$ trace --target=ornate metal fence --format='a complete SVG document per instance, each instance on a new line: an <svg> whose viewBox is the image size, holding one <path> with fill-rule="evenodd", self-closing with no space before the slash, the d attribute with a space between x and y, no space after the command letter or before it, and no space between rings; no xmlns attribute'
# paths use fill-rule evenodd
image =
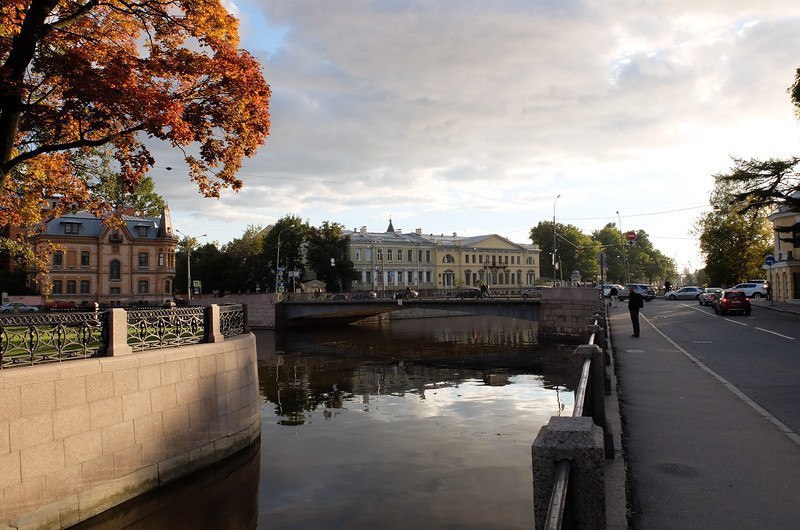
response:
<svg viewBox="0 0 800 530"><path fill-rule="evenodd" d="M204 307L190 307L169 309L129 311L127 315L127 324L128 330L127 337L128 343L135 352L148 349L172 347L182 345L202 343L206 335Z"/></svg>
<svg viewBox="0 0 800 530"><path fill-rule="evenodd" d="M85 358L105 355L107 347L106 313L89 312L85 313L66 313L30 314L23 316L0 316L0 368L48 363L81 358Z"/></svg>
<svg viewBox="0 0 800 530"><path fill-rule="evenodd" d="M225 306L220 306L220 331L225 338L245 333L247 316L245 306L241 305L227 305Z"/></svg>

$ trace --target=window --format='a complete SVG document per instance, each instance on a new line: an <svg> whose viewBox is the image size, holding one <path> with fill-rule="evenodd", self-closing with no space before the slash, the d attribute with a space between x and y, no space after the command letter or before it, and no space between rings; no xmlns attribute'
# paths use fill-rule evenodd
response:
<svg viewBox="0 0 800 530"><path fill-rule="evenodd" d="M91 294L90 293L90 281L88 280L81 280L80 285L80 294L85 295Z"/></svg>
<svg viewBox="0 0 800 530"><path fill-rule="evenodd" d="M75 280L70 280L68 281L67 282L67 294L71 294L72 295L76 294L77 290L77 284Z"/></svg>
<svg viewBox="0 0 800 530"><path fill-rule="evenodd" d="M59 295L63 293L62 281L60 280L55 280L54 279L52 288L53 287L52 291L54 295L58 294Z"/></svg>
<svg viewBox="0 0 800 530"><path fill-rule="evenodd" d="M402 249L399 249L397 252L397 261L403 261L403 253Z"/></svg>
<svg viewBox="0 0 800 530"><path fill-rule="evenodd" d="M159 268L163 268L164 266L164 254L163 252L159 252L158 257L158 266Z"/></svg>
<svg viewBox="0 0 800 530"><path fill-rule="evenodd" d="M109 239L110 242L120 242L122 241L122 237L120 233L119 229L114 229L111 233Z"/></svg>
<svg viewBox="0 0 800 530"><path fill-rule="evenodd" d="M365 261L370 262L372 261L372 249L368 249L370 248L366 249L365 250Z"/></svg>
<svg viewBox="0 0 800 530"><path fill-rule="evenodd" d="M89 267L90 254L89 251L82 251L81 254L81 267Z"/></svg>
<svg viewBox="0 0 800 530"><path fill-rule="evenodd" d="M483 255L479 255L479 263L481 263L482 265L483 261L483 257L484 257Z"/></svg>
<svg viewBox="0 0 800 530"><path fill-rule="evenodd" d="M413 271L407 271L407 283L409 284L413 283Z"/></svg>
<svg viewBox="0 0 800 530"><path fill-rule="evenodd" d="M148 294L149 290L149 285L148 280L139 280L138 285L138 293L141 294Z"/></svg>
<svg viewBox="0 0 800 530"><path fill-rule="evenodd" d="M361 261L361 249L356 249L355 251L355 255L356 261Z"/></svg>
<svg viewBox="0 0 800 530"><path fill-rule="evenodd" d="M62 251L59 250L54 252L53 257L53 265L58 268L62 267L63 265L63 258L64 256Z"/></svg>
<svg viewBox="0 0 800 530"><path fill-rule="evenodd" d="M383 261L383 250L379 248L377 251L377 260L379 261Z"/></svg>
<svg viewBox="0 0 800 530"><path fill-rule="evenodd" d="M387 261L393 261L393 250L391 249L387 249L386 253L387 257Z"/></svg>
<svg viewBox="0 0 800 530"><path fill-rule="evenodd" d="M117 260L112 260L110 263L110 281L118 281L121 279L120 270L120 262Z"/></svg>
<svg viewBox="0 0 800 530"><path fill-rule="evenodd" d="M120 287L111 287L110 290L110 294L117 295L121 294L121 290Z"/></svg>
<svg viewBox="0 0 800 530"><path fill-rule="evenodd" d="M430 262L431 260L431 251L429 250L426 251L425 260L426 262Z"/></svg>
<svg viewBox="0 0 800 530"><path fill-rule="evenodd" d="M465 264L469 264L470 262L470 255L468 254L466 255L465 256Z"/></svg>
<svg viewBox="0 0 800 530"><path fill-rule="evenodd" d="M369 284L373 283L372 282L372 271L368 271L370 270L366 271L365 278L365 282Z"/></svg>
<svg viewBox="0 0 800 530"><path fill-rule="evenodd" d="M164 293L166 294L170 294L172 291L171 286L171 282L169 279L164 281Z"/></svg>
<svg viewBox="0 0 800 530"><path fill-rule="evenodd" d="M140 237L147 237L148 233L148 227L146 226L136 226L137 234Z"/></svg>
<svg viewBox="0 0 800 530"><path fill-rule="evenodd" d="M410 263L413 259L413 252L412 250L408 250L407 253L407 258Z"/></svg>
<svg viewBox="0 0 800 530"><path fill-rule="evenodd" d="M70 234L75 235L79 234L80 223L64 223L64 234Z"/></svg>
<svg viewBox="0 0 800 530"><path fill-rule="evenodd" d="M149 266L149 253L144 252L140 252L138 255L138 266L141 268L148 268Z"/></svg>

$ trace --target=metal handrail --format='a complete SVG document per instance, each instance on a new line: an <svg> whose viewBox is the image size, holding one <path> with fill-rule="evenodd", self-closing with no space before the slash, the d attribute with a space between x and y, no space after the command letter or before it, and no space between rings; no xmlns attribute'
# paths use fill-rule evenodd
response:
<svg viewBox="0 0 800 530"><path fill-rule="evenodd" d="M569 457L565 457L558 460L555 478L545 521L545 530L559 530L562 526L568 490L571 461ZM591 358L586 358L582 364L581 375L575 393L575 400L572 416L579 417L583 415L584 402L586 397L591 367ZM592 331L588 341L588 345L593 345L596 337L596 331ZM600 319L600 315L595 315L593 326L597 326Z"/></svg>

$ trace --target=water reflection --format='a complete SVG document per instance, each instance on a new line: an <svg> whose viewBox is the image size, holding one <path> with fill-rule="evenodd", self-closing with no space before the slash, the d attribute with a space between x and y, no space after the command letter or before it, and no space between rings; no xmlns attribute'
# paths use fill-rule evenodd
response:
<svg viewBox="0 0 800 530"><path fill-rule="evenodd" d="M572 409L569 366L552 361L574 346L537 345L534 324L509 319L457 318L393 322L389 325L275 334L259 332L259 374L262 396L262 435L266 449L262 457L261 498L259 502L259 526L287 528L384 528L478 526L520 528L532 526L530 446L540 427L552 416Z"/></svg>

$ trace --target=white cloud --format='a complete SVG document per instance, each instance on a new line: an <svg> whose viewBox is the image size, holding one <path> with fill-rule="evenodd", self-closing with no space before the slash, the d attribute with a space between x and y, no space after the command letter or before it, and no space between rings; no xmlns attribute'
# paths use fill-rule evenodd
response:
<svg viewBox="0 0 800 530"><path fill-rule="evenodd" d="M786 92L800 63L800 10L795 1L613 2L548 1L536 2L355 2L238 0L235 5L242 18L242 45L261 58L272 91L272 131L265 147L241 169L246 188L240 194L226 193L219 201L202 201L180 174L177 153L159 153L159 167L176 167L169 175L156 173L160 192L167 197L177 223L186 223L188 232L215 232L222 242L238 237L249 223L267 224L290 213L312 222L337 221L350 228L367 224L369 230L384 230L390 213L397 227L434 233L500 233L523 243L530 227L552 216L553 198L560 192L557 216L590 231L617 220L616 211L621 211L624 228L644 228L665 254L698 268L697 243L687 234L699 209L670 214L639 215L705 205L714 174L728 169L731 155L750 157L784 156L796 153L800 131Z"/></svg>

